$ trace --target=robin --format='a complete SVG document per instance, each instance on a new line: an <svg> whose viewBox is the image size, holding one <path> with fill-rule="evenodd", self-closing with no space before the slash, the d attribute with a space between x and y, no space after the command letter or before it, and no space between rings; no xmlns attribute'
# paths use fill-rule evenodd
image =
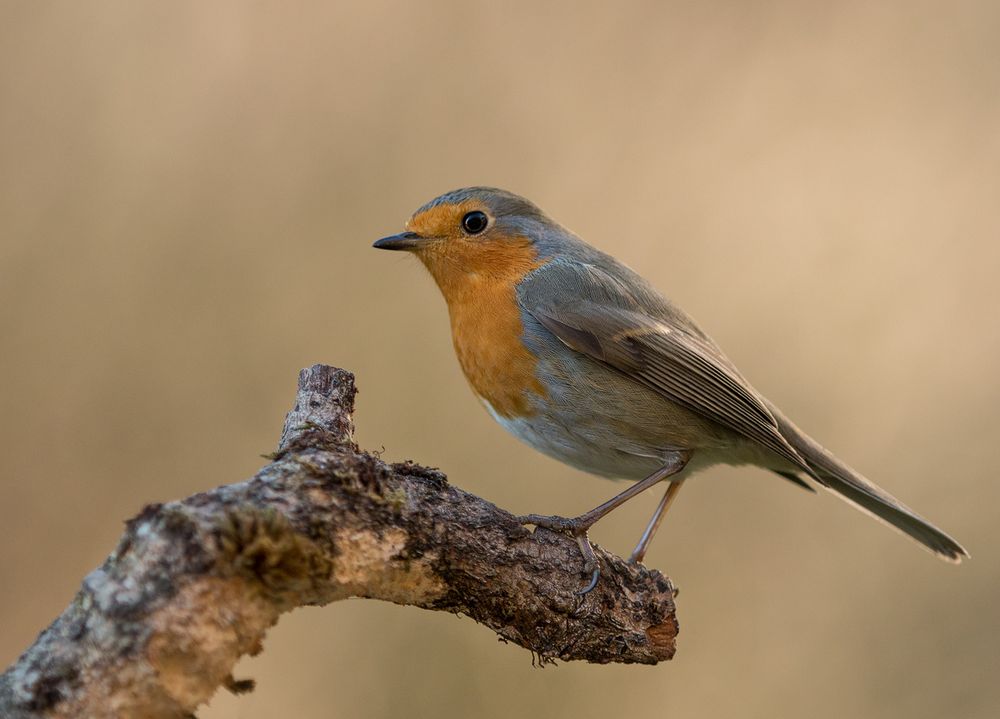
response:
<svg viewBox="0 0 1000 719"><path fill-rule="evenodd" d="M714 342L686 313L661 295L641 276L556 223L530 201L502 189L475 187L450 191L419 208L406 223L405 232L376 241L374 248L413 252L431 273L447 303L456 355L472 389L496 422L527 444L572 466L597 475L638 480L612 499L577 517L529 515L518 518L523 523L571 533L579 543L591 581L580 593L589 592L599 581L600 567L586 534L591 526L629 499L664 481L666 491L629 560L640 563L664 515L687 477L711 464L758 465L814 493L810 480L913 539L944 560L957 563L969 555L960 544L821 447L751 386Z"/></svg>

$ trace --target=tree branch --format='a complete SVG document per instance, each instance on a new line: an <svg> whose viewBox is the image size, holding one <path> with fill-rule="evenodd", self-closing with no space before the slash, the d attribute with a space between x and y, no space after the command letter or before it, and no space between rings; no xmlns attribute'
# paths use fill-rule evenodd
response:
<svg viewBox="0 0 1000 719"><path fill-rule="evenodd" d="M573 539L542 529L530 533L504 510L448 484L443 473L408 462L389 465L357 448L353 440L354 377L350 372L317 365L300 373L297 402L288 416L274 460L249 481L220 487L176 502L150 505L128 523L121 541L102 566L88 575L70 606L0 678L0 716L10 719L33 717L187 717L221 685L240 692L253 684L232 680L231 670L242 655L259 653L264 635L282 613L302 605L321 605L349 597L364 597L468 615L506 639L531 650L542 663L556 659L653 664L672 657L677 627L671 582L657 572L631 565L597 548L604 572L596 590L582 598L573 594L582 582L582 559Z"/></svg>

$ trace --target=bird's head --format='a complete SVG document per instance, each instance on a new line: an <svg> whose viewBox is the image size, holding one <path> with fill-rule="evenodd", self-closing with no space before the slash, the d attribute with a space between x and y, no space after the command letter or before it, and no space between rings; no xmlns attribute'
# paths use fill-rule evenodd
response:
<svg viewBox="0 0 1000 719"><path fill-rule="evenodd" d="M450 289L483 279L518 279L532 269L540 265L538 241L562 229L530 201L504 190L484 187L472 187L453 191L440 196L419 208L406 223L405 232L378 240L373 246L380 249L410 251L423 262L447 297Z"/></svg>

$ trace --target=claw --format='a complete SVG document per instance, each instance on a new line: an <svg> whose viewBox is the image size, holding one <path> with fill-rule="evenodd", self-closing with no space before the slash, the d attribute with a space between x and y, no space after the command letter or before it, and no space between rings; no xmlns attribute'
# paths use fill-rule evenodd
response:
<svg viewBox="0 0 1000 719"><path fill-rule="evenodd" d="M591 579L585 587L574 593L578 596L586 595L596 587L600 578L601 571L599 561L589 541L587 531L592 523L587 520L586 516L574 518L533 514L516 517L520 524L529 524L555 531L567 532L576 538L579 547L584 560L584 572L591 573Z"/></svg>
<svg viewBox="0 0 1000 719"><path fill-rule="evenodd" d="M592 577L587 586L575 592L576 596L583 596L595 589L600 578L601 572L599 565L593 571Z"/></svg>
<svg viewBox="0 0 1000 719"><path fill-rule="evenodd" d="M590 571L592 575L590 582L582 589L575 593L579 596L583 596L589 593L596 587L600 577L601 571L599 561L590 543L586 530L576 535L577 542L585 561L584 567L584 571Z"/></svg>

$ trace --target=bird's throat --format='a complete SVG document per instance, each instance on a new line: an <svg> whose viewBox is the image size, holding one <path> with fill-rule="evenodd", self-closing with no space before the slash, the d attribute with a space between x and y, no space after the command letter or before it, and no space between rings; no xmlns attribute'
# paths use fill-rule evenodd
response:
<svg viewBox="0 0 1000 719"><path fill-rule="evenodd" d="M497 415L508 418L534 414L532 395L545 396L546 392L536 376L537 357L525 347L523 340L524 328L516 295L516 286L526 274L542 266L530 242L505 241L488 247L481 245L468 253L455 246L419 254L422 260L436 281L448 305L454 346L461 367L474 392L489 404Z"/></svg>

